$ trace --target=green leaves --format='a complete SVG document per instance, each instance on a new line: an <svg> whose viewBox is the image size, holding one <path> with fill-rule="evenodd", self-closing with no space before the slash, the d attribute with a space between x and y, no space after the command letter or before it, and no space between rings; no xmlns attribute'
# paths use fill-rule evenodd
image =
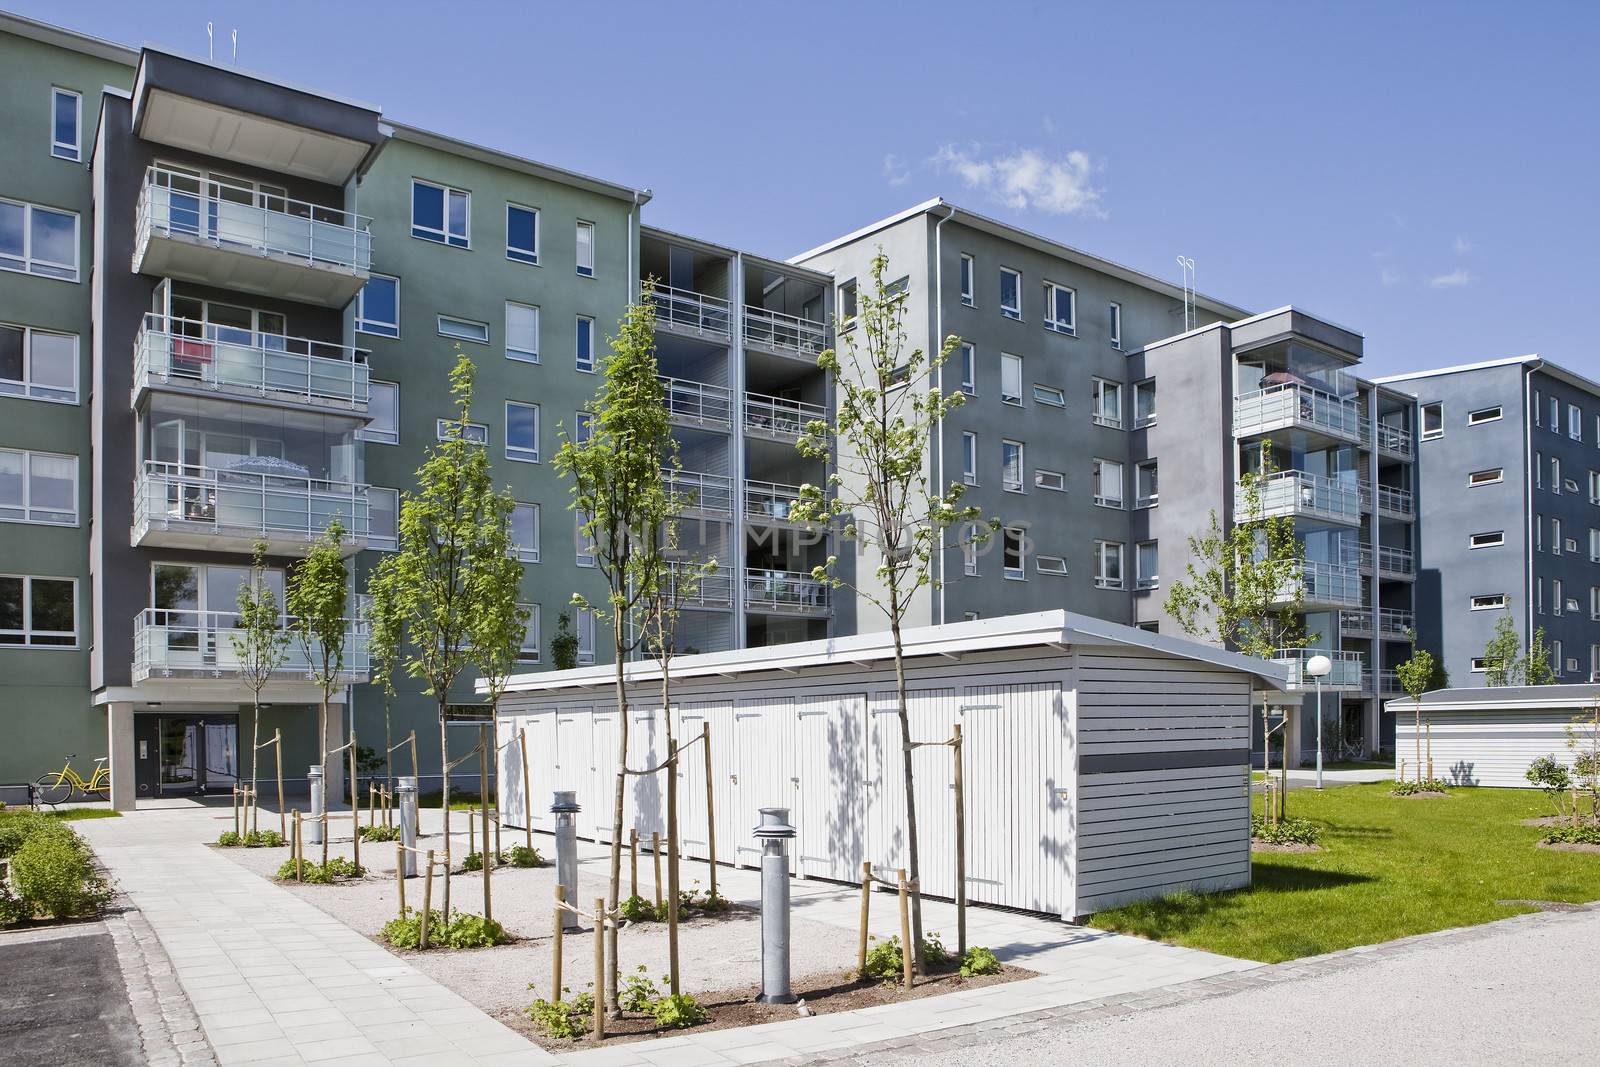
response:
<svg viewBox="0 0 1600 1067"><path fill-rule="evenodd" d="M287 647L291 637L284 627L274 592L266 581L266 541L258 540L254 543L249 578L239 589L236 600L239 617L235 629L228 634L240 678L257 696L287 659Z"/></svg>
<svg viewBox="0 0 1600 1067"><path fill-rule="evenodd" d="M301 562L290 573L287 601L293 631L307 658L313 680L328 694L336 687L343 668L348 623L347 616L350 574L341 546L346 532L335 518Z"/></svg>

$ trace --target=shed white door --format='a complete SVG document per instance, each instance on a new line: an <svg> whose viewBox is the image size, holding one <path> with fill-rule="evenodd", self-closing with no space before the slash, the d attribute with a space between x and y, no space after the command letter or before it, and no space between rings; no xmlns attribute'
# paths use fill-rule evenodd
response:
<svg viewBox="0 0 1600 1067"><path fill-rule="evenodd" d="M533 802L533 825L536 830L554 831L553 817L548 809L553 800L552 791L558 788L555 770L556 762L558 714L540 714L523 717L522 722L527 731L526 742L529 765L529 787Z"/></svg>
<svg viewBox="0 0 1600 1067"><path fill-rule="evenodd" d="M590 836L598 843L610 843L612 839L612 823L615 801L614 793L617 755L617 732L615 707L594 710L591 719L591 732L589 794L589 803L585 805L586 819Z"/></svg>
<svg viewBox="0 0 1600 1067"><path fill-rule="evenodd" d="M648 845L651 833L660 834L664 841L666 832L665 808L665 770L652 774L629 775L626 787L631 804L632 822L625 821L625 835L629 828L636 829L642 842ZM628 767L640 771L663 764L667 754L665 722L658 708L634 707L629 710L630 723Z"/></svg>
<svg viewBox="0 0 1600 1067"><path fill-rule="evenodd" d="M728 701L687 702L679 707L679 727L683 744L701 738L706 727L710 728L712 763L709 784L714 797L717 838L720 862L730 862L732 839L728 833L732 788L730 781L732 705ZM685 854L702 860L708 856L710 846L707 807L707 775L704 742L690 748L680 768L680 796Z"/></svg>
<svg viewBox="0 0 1600 1067"><path fill-rule="evenodd" d="M563 708L555 715L553 791L574 791L576 801L587 811L592 803L591 710L588 706L576 706L569 708Z"/></svg>
<svg viewBox="0 0 1600 1067"><path fill-rule="evenodd" d="M796 789L792 763L792 741L794 726L794 702L792 698L740 700L734 714L734 733L737 750L734 794L737 806L733 813L736 862L757 866L761 849L750 832L759 821L759 809L763 807L781 807L793 809Z"/></svg>
<svg viewBox="0 0 1600 1067"><path fill-rule="evenodd" d="M866 851L867 699L864 693L801 699L796 712L797 819L796 864L800 875L847 881L857 880Z"/></svg>
<svg viewBox="0 0 1600 1067"><path fill-rule="evenodd" d="M879 873L892 878L894 870L909 867L901 725L896 694L891 691L873 694L867 748L868 858ZM913 775L916 792L922 890L933 895L953 895L953 821L949 795L951 781L949 752L946 748L925 747L913 751ZM941 688L909 691L907 698L911 741L941 742L951 737L956 712L956 690Z"/></svg>

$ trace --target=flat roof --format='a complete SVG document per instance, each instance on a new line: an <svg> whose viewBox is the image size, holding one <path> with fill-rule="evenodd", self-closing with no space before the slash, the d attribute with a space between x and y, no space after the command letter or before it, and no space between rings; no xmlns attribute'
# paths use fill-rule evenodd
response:
<svg viewBox="0 0 1600 1067"><path fill-rule="evenodd" d="M650 189L637 189L493 148L480 145L447 135L398 122L386 117L383 124L398 139L567 185L641 205L649 201L653 195Z"/></svg>
<svg viewBox="0 0 1600 1067"><path fill-rule="evenodd" d="M1543 372L1574 387L1600 396L1600 383L1558 364L1554 363L1535 353L1496 359L1415 372L1386 376L1374 381L1383 384L1402 384L1417 380L1454 374L1521 365L1529 369Z"/></svg>
<svg viewBox="0 0 1600 1067"><path fill-rule="evenodd" d="M1456 688L1435 690L1422 694L1421 701L1423 708L1431 710L1484 710L1497 709L1527 711L1555 708L1577 709L1594 705L1600 698L1600 682L1556 685ZM1385 701L1385 710L1397 713L1412 712L1416 707L1409 696Z"/></svg>
<svg viewBox="0 0 1600 1067"><path fill-rule="evenodd" d="M111 61L133 66L138 62L139 50L119 43L7 12L0 12L0 30L22 37Z"/></svg>
<svg viewBox="0 0 1600 1067"><path fill-rule="evenodd" d="M789 262L798 263L858 240L921 214L927 214L941 208L954 212L957 222L1081 265L1163 293L1181 301L1183 297L1182 286L959 206L940 197L936 197L791 257ZM1214 313L1234 318L1247 318L1251 313L1245 309L1196 292L1196 304Z"/></svg>
<svg viewBox="0 0 1600 1067"><path fill-rule="evenodd" d="M1061 651L1073 645L1125 645L1182 657L1251 674L1276 691L1287 688L1288 667L1190 640L1163 635L1059 609L908 629L901 634L907 658L934 656L950 658L973 652L1026 647L1051 647ZM893 659L893 642L887 630L862 635L675 657L672 662L672 678L679 680L777 672L792 673L804 668L828 666L876 666ZM615 683L615 665L609 664L555 671L513 675L506 688L506 696L609 687ZM629 685L659 680L662 668L653 659L625 663L624 678ZM478 693L487 692L483 682L477 683Z"/></svg>

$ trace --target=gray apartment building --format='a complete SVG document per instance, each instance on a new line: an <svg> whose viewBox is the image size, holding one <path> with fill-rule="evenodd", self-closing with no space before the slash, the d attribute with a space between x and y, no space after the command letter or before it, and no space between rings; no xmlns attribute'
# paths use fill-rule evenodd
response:
<svg viewBox="0 0 1600 1067"><path fill-rule="evenodd" d="M1416 609L1420 644L1441 654L1451 687L1485 685L1484 651L1498 621L1509 613L1525 646L1536 629L1543 628L1558 683L1600 679L1600 384L1534 354L1384 378L1384 386L1414 395L1420 408L1422 481L1420 502L1426 511Z"/></svg>

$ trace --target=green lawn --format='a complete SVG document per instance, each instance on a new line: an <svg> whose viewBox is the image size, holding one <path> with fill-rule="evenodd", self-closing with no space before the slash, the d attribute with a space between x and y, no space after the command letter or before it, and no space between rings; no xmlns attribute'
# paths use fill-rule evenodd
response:
<svg viewBox="0 0 1600 1067"><path fill-rule="evenodd" d="M1256 853L1252 889L1209 895L1183 894L1097 913L1089 925L1263 962L1276 962L1448 928L1481 923L1533 909L1495 904L1504 898L1583 902L1600 899L1600 854L1564 852L1535 848L1541 829L1519 825L1522 819L1552 814L1544 795L1534 790L1461 788L1443 799L1415 800L1388 796L1389 783L1290 792L1289 813L1323 825L1322 853Z"/></svg>

